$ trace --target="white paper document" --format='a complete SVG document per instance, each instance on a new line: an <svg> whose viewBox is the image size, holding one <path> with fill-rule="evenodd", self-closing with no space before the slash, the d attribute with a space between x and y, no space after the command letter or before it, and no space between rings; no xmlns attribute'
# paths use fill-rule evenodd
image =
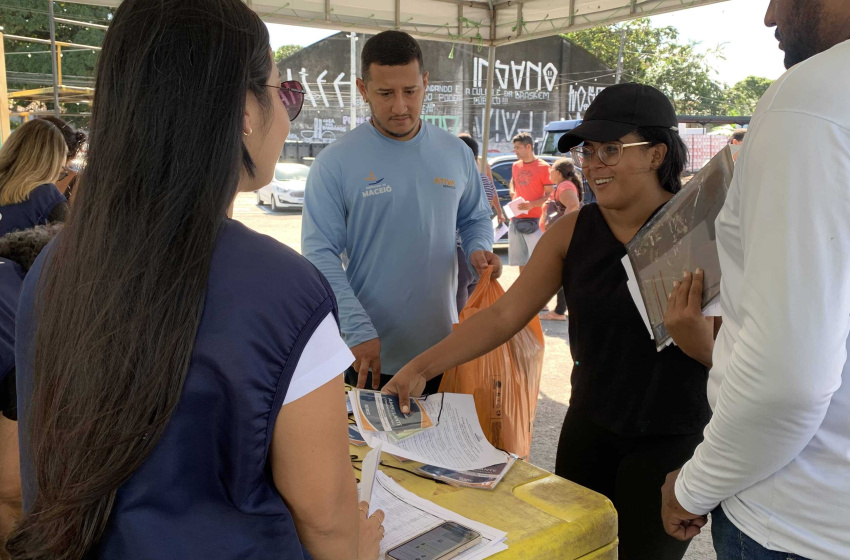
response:
<svg viewBox="0 0 850 560"><path fill-rule="evenodd" d="M507 219L511 219L519 215L528 212L526 211L519 210L518 206L522 203L528 202L522 197L517 197L508 204L503 206L503 210Z"/></svg>
<svg viewBox="0 0 850 560"><path fill-rule="evenodd" d="M371 447L375 447L375 440L382 440L384 452L411 460L442 468L465 471L484 468L505 462L509 455L493 447L485 437L479 423L473 396L464 394L442 393L421 401L427 413L438 422L437 426L400 441L395 441L386 434L379 432L365 432L360 425L360 420L356 414L355 419L367 444Z"/></svg>
<svg viewBox="0 0 850 560"><path fill-rule="evenodd" d="M500 224L499 223L497 218L493 218L492 221L494 232L494 243L498 242L498 240L502 238L509 230L508 226L504 223Z"/></svg>
<svg viewBox="0 0 850 560"><path fill-rule="evenodd" d="M653 338L653 334L647 312L634 270L628 255L622 257L622 263L627 275L627 285L631 296L638 310L651 338Z"/></svg>
<svg viewBox="0 0 850 560"><path fill-rule="evenodd" d="M384 558L387 551L447 521L451 521L479 532L482 536L481 543L457 556L456 560L482 560L508 548L505 543L506 533L489 526L473 521L422 498L406 490L384 473L378 471L370 505L370 515L377 509L383 510L385 514L384 528L386 533L380 544L379 558Z"/></svg>
<svg viewBox="0 0 850 560"><path fill-rule="evenodd" d="M359 492L359 501L363 501L370 503L376 474L378 471L382 449L382 442L377 440L375 448L368 452L362 462L361 473L361 480Z"/></svg>

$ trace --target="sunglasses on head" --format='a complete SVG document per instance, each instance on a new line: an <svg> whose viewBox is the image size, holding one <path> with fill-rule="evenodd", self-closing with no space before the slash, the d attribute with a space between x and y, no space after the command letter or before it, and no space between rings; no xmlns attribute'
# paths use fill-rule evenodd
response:
<svg viewBox="0 0 850 560"><path fill-rule="evenodd" d="M266 84L267 87L273 87L278 89L279 96L285 107L290 121L292 121L300 114L303 104L305 91L304 91L299 81L284 81L278 86L270 85Z"/></svg>

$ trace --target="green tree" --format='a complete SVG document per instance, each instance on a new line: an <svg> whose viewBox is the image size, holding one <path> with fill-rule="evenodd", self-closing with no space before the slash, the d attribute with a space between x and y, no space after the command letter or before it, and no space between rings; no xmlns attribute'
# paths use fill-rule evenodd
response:
<svg viewBox="0 0 850 560"><path fill-rule="evenodd" d="M634 81L657 87L673 100L679 114L719 114L724 108L724 89L715 79L715 73L710 64L711 57L722 57L722 47L718 46L704 53L696 50L697 42L681 42L678 30L673 26L656 27L645 17L624 23L565 34L565 38L587 50L611 68L617 67L621 38L621 33L625 34L622 81Z"/></svg>
<svg viewBox="0 0 850 560"><path fill-rule="evenodd" d="M301 46L290 44L279 47L274 54L274 59L276 63L283 59L288 57L297 52L301 50Z"/></svg>
<svg viewBox="0 0 850 560"><path fill-rule="evenodd" d="M5 39L5 46L7 71L14 77L9 80L10 89L27 89L45 87L43 81L52 75L52 62L49 45ZM0 0L0 22L4 33L42 39L50 39L48 4L43 0ZM98 52L86 49L64 48L61 54L63 82L91 79L94 75ZM113 9L72 3L56 2L54 8L56 17L104 25L109 25L114 13ZM56 40L94 46L101 46L106 31L56 22ZM88 104L63 104L64 110L71 113L89 111ZM87 125L87 119L72 119L71 120L77 126ZM25 107L26 102L17 104Z"/></svg>
<svg viewBox="0 0 850 560"><path fill-rule="evenodd" d="M761 77L753 76L749 76L726 90L725 96L726 98L727 114L735 116L743 116L752 115L758 102L772 84L773 80Z"/></svg>

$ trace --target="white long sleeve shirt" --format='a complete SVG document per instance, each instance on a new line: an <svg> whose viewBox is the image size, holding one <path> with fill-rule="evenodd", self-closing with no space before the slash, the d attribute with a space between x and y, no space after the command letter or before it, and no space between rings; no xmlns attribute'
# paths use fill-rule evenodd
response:
<svg viewBox="0 0 850 560"><path fill-rule="evenodd" d="M742 150L727 201L716 222L722 277L721 298L723 325L716 342L708 392L714 415L705 432L705 440L682 470L676 485L677 500L690 512L703 515L721 504L734 525L765 547L818 560L850 559L850 366L847 359L850 346L850 40L789 70L771 87L758 106Z"/></svg>

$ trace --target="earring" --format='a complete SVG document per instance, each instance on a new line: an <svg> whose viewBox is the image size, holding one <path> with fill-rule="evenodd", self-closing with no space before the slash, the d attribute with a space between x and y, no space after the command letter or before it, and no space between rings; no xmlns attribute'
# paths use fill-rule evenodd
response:
<svg viewBox="0 0 850 560"><path fill-rule="evenodd" d="M249 132L245 133L246 132L243 132L243 136L250 136L253 132L253 130L249 128Z"/></svg>

